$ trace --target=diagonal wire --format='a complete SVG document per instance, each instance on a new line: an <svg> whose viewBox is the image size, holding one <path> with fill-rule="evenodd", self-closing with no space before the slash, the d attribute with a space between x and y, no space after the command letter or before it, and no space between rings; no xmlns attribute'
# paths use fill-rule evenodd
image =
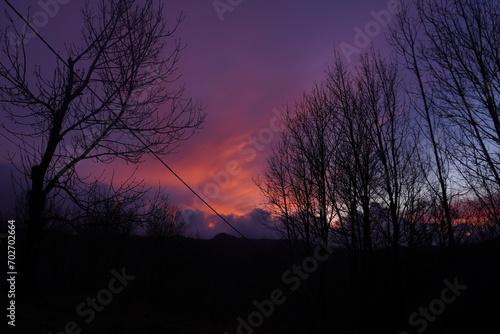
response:
<svg viewBox="0 0 500 334"><path fill-rule="evenodd" d="M67 62L60 56L44 38L40 35L36 29L34 29L24 16L22 16L18 10L7 0L4 0L7 5L20 17L22 21L24 21L27 25L36 35L63 63L67 66L68 66Z"/></svg>

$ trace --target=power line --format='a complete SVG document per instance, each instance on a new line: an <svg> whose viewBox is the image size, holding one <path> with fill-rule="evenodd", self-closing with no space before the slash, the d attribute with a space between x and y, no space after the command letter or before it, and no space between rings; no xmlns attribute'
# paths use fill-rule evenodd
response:
<svg viewBox="0 0 500 334"><path fill-rule="evenodd" d="M149 141L145 138L140 138L138 134L131 130L127 124L111 109L109 110L119 121L150 153L152 155L161 163L184 185L224 222L245 240L260 252L265 253L258 248L255 244L242 233L226 219L216 210L192 188L156 153L151 148L146 142ZM8 0L4 0L11 9L26 23L29 28L31 28L40 39L62 62L65 65L69 68L69 65L55 50L31 25L14 7ZM104 102L98 94L93 91L91 87L87 87L90 91L100 102L104 104ZM82 80L78 73L74 72L78 79Z"/></svg>
<svg viewBox="0 0 500 334"><path fill-rule="evenodd" d="M38 33L36 29L34 29L31 25L17 10L8 0L4 0L6 3L29 27L52 52L67 66L68 66L67 62L59 55L43 37Z"/></svg>

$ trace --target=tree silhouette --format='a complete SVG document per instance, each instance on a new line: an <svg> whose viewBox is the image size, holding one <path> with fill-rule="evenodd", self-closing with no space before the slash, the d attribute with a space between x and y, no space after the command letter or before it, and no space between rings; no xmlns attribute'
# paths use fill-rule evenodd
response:
<svg viewBox="0 0 500 334"><path fill-rule="evenodd" d="M159 191L149 204L150 204L145 221L145 229L147 236L160 241L163 242L168 239L182 234L184 230L184 224L180 218L181 212L179 208L172 204L168 195L162 195Z"/></svg>
<svg viewBox="0 0 500 334"><path fill-rule="evenodd" d="M458 192L457 185L466 193L471 193L489 209L491 219L498 221L498 194L500 190L499 152L500 148L500 54L499 7L496 1L486 0L440 1L417 0L404 4L390 35L390 40L406 67L412 74L415 84L412 92L415 108L421 115L425 129L424 133L432 148L430 159L434 176L428 181L438 202L441 219L448 232L449 243L453 245L452 210L453 202ZM461 178L461 185L452 179L453 172Z"/></svg>
<svg viewBox="0 0 500 334"><path fill-rule="evenodd" d="M16 31L20 42L13 45L6 31L0 34L3 53L0 64L0 75L3 79L0 88L0 99L14 126L3 125L4 130L9 133L19 148L21 164L19 168L27 178L28 215L27 226L27 268L34 268L43 230L49 218L46 209L51 199L62 196L74 202L82 202L76 190L103 179L89 181L76 166L84 159L102 163L109 163L117 159L135 163L143 161L145 154L152 152L158 155L170 153L197 131L204 119L203 107L197 102L184 96L185 89L174 84L180 78L176 68L182 46L179 40L174 39L174 34L183 17L182 13L169 30L163 16L163 6L156 7L151 0L140 4L132 0L101 0L96 9L84 8L83 13L82 46L72 42L65 51L65 60L59 55L51 77L45 77L39 67L31 69L23 40L26 36Z"/></svg>

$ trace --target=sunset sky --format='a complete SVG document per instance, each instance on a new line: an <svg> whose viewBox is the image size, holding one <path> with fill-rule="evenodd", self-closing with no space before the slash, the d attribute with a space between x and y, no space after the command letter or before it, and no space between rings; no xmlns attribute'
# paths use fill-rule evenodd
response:
<svg viewBox="0 0 500 334"><path fill-rule="evenodd" d="M274 0L214 1L208 0L164 1L166 20L172 22L182 9L187 16L180 26L177 35L187 47L181 54L178 71L182 76L178 83L185 83L188 96L201 101L206 107L207 118L202 130L181 147L177 153L168 156L165 160L178 174L221 213L228 216L249 237L267 236L267 232L260 227L254 209L260 206L262 198L252 179L262 173L273 139L278 139L276 115L284 104L291 103L323 78L327 64L332 62L336 48L343 57L342 47L361 45L361 51L369 51L367 46L370 41L386 55L387 50L384 33L387 29L381 25L395 2L391 0L330 1L324 0ZM179 206L203 211L192 211L187 229L192 235L198 230L202 236L209 237L221 231L230 232L224 223L210 216L209 210L193 201L193 195L155 159L150 158L138 167L136 177L144 179L149 185L166 187L174 202ZM64 57L64 43L77 42L81 25L80 11L83 1L73 0L54 10L54 6L43 8L42 4L53 2L19 0L12 2L22 14L27 15L29 5L31 16L40 11L39 19L47 18L47 22L39 28L39 32ZM34 37L26 46L33 56L30 61L50 70L53 55ZM10 163L5 159L7 150L16 151L2 136L0 171L0 186L4 189L10 188ZM113 165L118 177L127 177L137 166L118 163ZM0 28L5 29L7 22L2 2L0 18ZM4 211L11 197L2 191ZM368 41L359 36L359 31L368 29ZM229 10L223 11L223 4L240 3ZM104 167L90 165L86 168L99 170ZM231 175L228 183L224 175Z"/></svg>

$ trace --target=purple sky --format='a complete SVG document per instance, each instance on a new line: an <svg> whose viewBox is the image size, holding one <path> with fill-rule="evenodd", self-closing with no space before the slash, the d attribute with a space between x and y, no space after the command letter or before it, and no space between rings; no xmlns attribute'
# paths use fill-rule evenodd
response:
<svg viewBox="0 0 500 334"><path fill-rule="evenodd" d="M263 201L251 178L262 173L272 140L277 138L273 109L278 110L286 103L292 103L316 82L322 80L328 63L333 61L335 47L343 57L342 47L359 45L361 51L368 51L367 43L371 41L378 49L387 49L384 34L387 29L377 22L372 11L380 13L379 21L388 17L379 12L393 6L394 0L329 1L323 0L274 1L254 0L232 1L222 0L217 3L242 3L221 14L222 22L211 0L164 1L166 17L171 23L181 10L188 16L181 24L177 35L187 47L182 53L179 65L182 77L179 83L186 83L187 95L204 102L208 116L203 129L181 148L178 153L168 156L165 160L186 182L196 189L218 210L229 217L252 237L265 235L252 212ZM48 14L41 4L53 2L18 0L12 1L20 12L26 15L31 5L30 15L38 18L39 31L64 58L64 43L78 42L81 25L80 9L84 1L66 0L56 8L50 5ZM204 236L210 236L221 231L227 231L223 223L209 216L208 209L196 204L191 193L156 160L150 159L140 165L136 176L157 187L159 180L178 206L201 210L188 226L188 231L193 233L197 230ZM10 163L4 158L8 149L14 153L14 147L0 137L2 144L0 150L0 181L3 210L9 205ZM53 55L34 37L27 43L31 64L41 64L43 69L49 71L53 65ZM125 178L136 167L117 163L106 168L115 168L117 176ZM8 22L1 3L0 28L4 30ZM358 34L358 28L363 31L368 28L368 41ZM99 170L104 167L88 165L88 168ZM22 25L16 17L16 24Z"/></svg>

